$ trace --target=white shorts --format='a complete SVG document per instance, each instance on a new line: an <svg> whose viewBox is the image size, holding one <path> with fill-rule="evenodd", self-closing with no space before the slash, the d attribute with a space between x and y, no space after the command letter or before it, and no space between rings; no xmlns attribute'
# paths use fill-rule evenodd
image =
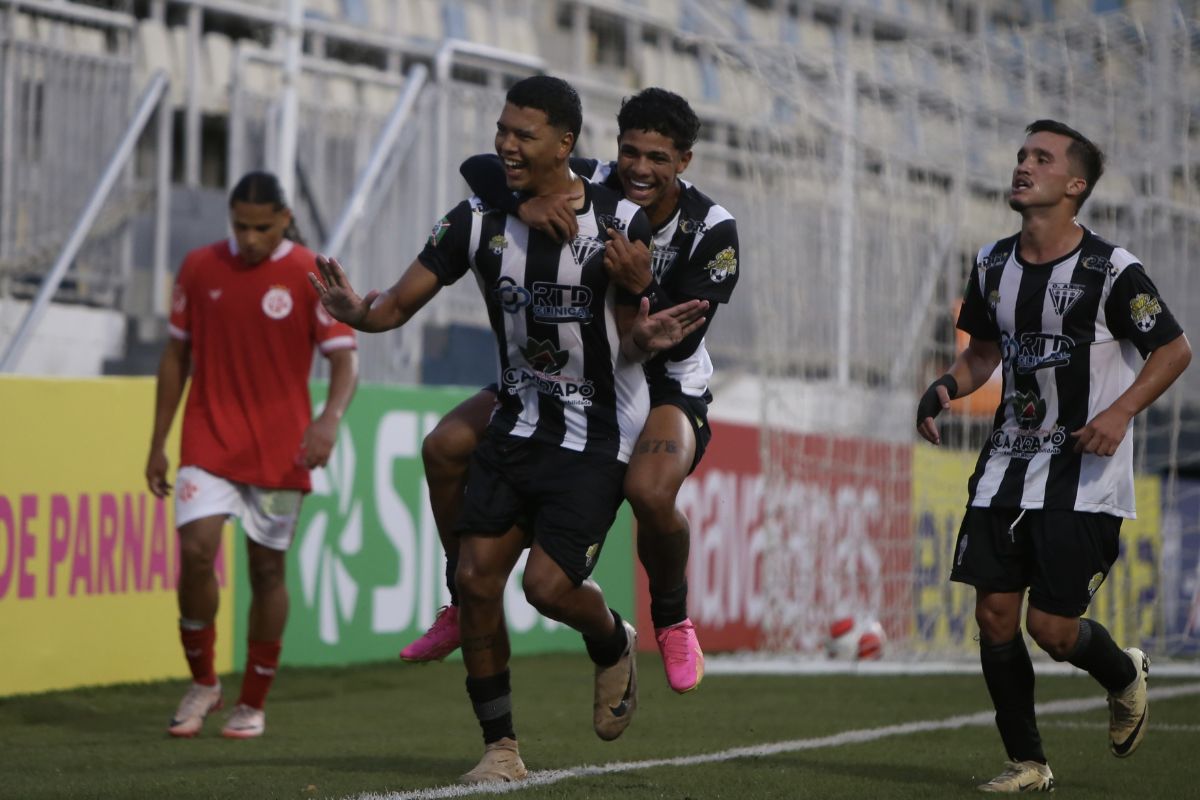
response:
<svg viewBox="0 0 1200 800"><path fill-rule="evenodd" d="M248 537L255 542L267 548L283 551L290 547L298 520L303 493L298 490L268 489L231 481L212 474L196 466L186 466L179 469L175 487L175 524L179 527L201 518L220 515L239 518Z"/></svg>

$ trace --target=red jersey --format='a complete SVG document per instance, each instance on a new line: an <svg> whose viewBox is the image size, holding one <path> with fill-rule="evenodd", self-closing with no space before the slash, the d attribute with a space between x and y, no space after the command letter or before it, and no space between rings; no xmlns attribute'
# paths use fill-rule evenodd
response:
<svg viewBox="0 0 1200 800"><path fill-rule="evenodd" d="M236 244L231 239L194 250L184 260L175 283L169 330L171 337L191 342L192 382L184 414L180 466L195 466L230 480L264 488L311 489L310 475L300 456L303 435L312 419L308 385L315 345L324 354L357 346L352 328L328 316L306 275L314 268L314 253L285 239L269 258L254 266L245 265L236 255Z"/></svg>

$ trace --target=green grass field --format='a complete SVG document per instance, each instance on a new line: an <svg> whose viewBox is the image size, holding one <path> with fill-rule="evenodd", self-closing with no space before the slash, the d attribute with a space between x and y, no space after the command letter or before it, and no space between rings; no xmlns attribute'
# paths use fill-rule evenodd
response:
<svg viewBox="0 0 1200 800"><path fill-rule="evenodd" d="M543 785L523 786L512 794L524 798L865 798L974 797L973 785L1000 771L1003 756L989 711L983 680L976 676L866 677L862 676L744 677L709 675L696 693L677 697L666 687L657 655L642 655L640 716L620 740L604 743L591 732L591 668L582 654L518 658L513 667L515 718L524 760ZM197 740L171 740L164 727L186 685L178 682L131 685L0 699L0 797L27 800L73 798L343 798L373 796L464 796L456 789L438 792L476 762L483 746L465 694L460 662L418 667L392 663L336 669L286 669L286 662L268 705L268 735L257 741L228 741L217 735L225 713L220 711ZM1061 795L1085 798L1196 798L1200 739L1200 682L1154 678L1152 671L1151 722L1146 741L1134 757L1119 761L1108 754L1102 692L1086 677L1039 677L1039 704L1081 698L1095 702L1087 709L1041 715L1042 734ZM226 703L235 701L240 674L225 677ZM898 724L923 722L914 732L895 731ZM725 751L764 745L748 755ZM574 770L581 774L547 775L546 770ZM764 746L792 742L771 754ZM946 724L947 719L974 714L979 716ZM1155 701L1155 691L1175 694ZM662 758L667 764L637 764Z"/></svg>

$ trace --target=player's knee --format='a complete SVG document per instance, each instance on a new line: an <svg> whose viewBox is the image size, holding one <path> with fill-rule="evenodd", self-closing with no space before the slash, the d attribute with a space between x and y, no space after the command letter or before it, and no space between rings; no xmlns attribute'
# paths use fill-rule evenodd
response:
<svg viewBox="0 0 1200 800"><path fill-rule="evenodd" d="M439 425L424 438L422 445L422 459L426 471L438 474L465 470L477 441L473 433L458 425Z"/></svg>
<svg viewBox="0 0 1200 800"><path fill-rule="evenodd" d="M474 562L460 560L455 572L455 581L460 603L479 604L502 600L506 579L479 568Z"/></svg>
<svg viewBox="0 0 1200 800"><path fill-rule="evenodd" d="M626 496L639 522L661 528L668 528L676 513L675 503L676 499L676 489L656 481L627 481L625 487Z"/></svg>
<svg viewBox="0 0 1200 800"><path fill-rule="evenodd" d="M999 613L992 609L977 607L975 617L983 641L995 644L1001 644L1010 641L1020 633L1019 626L1019 618L1014 615Z"/></svg>
<svg viewBox="0 0 1200 800"><path fill-rule="evenodd" d="M181 571L191 574L208 573L213 570L217 548L201 538L196 536L180 536L180 565Z"/></svg>
<svg viewBox="0 0 1200 800"><path fill-rule="evenodd" d="M1028 628L1030 635L1039 647L1049 655L1053 660L1061 662L1068 660L1074 647L1075 637L1069 635L1067 631L1061 629L1057 626L1042 626L1030 621Z"/></svg>

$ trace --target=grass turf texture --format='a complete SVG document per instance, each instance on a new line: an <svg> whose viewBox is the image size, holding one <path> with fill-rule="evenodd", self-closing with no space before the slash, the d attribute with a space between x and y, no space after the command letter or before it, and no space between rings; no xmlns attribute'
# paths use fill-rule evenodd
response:
<svg viewBox="0 0 1200 800"><path fill-rule="evenodd" d="M287 669L286 661L268 704L267 735L260 740L228 741L218 732L236 697L240 675L224 676L226 709L213 715L197 740L173 740L165 734L166 722L187 685L183 680L0 699L0 798L340 798L444 786L475 764L483 747L465 692L461 663L415 666L391 663L332 669ZM642 655L640 716L620 740L604 744L591 731L591 665L582 654L516 658L513 668L515 719L524 759L532 771L683 756L985 711L990 708L981 676L854 677L707 677L698 691L681 697L668 690L657 655ZM855 798L929 798L974 796L974 785L1000 772L1004 756L994 727L989 725L884 738L877 741L683 767L661 767L579 778L516 792L521 798ZM1200 694L1154 702L1147 741L1132 759L1117 760L1106 752L1106 709L1041 717L1043 740L1062 795L1091 798L1195 796L1195 753L1200 751ZM1038 701L1101 697L1101 690L1087 677L1039 677ZM1152 689L1184 682L1152 679Z"/></svg>

